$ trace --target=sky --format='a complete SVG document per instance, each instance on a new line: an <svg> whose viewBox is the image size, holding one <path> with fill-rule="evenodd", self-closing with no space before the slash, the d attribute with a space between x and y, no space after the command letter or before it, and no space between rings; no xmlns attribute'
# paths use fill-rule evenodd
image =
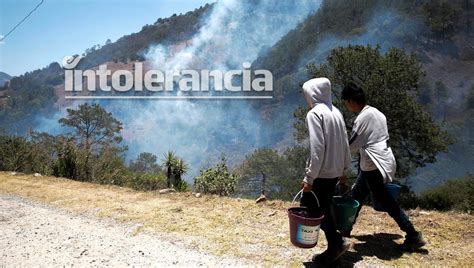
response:
<svg viewBox="0 0 474 268"><path fill-rule="evenodd" d="M0 71L15 76L47 66L52 62L59 61L66 56L76 54L81 54L88 48L98 44L103 45L108 38L114 41L123 36L140 31L145 24L152 24L159 18L165 18L175 14L185 13L208 3L216 2L212 0L62 0L44 0L43 4L24 22L0 44ZM0 35L4 35L35 7L42 0L0 0Z"/></svg>

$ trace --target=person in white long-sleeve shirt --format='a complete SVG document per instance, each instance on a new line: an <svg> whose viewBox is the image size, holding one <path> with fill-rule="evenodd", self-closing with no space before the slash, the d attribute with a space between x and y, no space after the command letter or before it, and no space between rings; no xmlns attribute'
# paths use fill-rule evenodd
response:
<svg viewBox="0 0 474 268"><path fill-rule="evenodd" d="M420 232L416 231L413 225L406 214L385 187L385 183L391 182L394 178L396 170L396 163L394 155L391 149L388 145L389 136L386 118L384 114L374 107L367 105L366 102L364 91L354 83L348 83L344 88L342 92L342 98L347 109L352 112L359 113L353 124L352 134L349 143L351 151L356 152L358 151L360 155L360 173L355 183L352 188L352 197L360 203L356 217L356 219L364 202L370 193L384 208L406 234L406 238L404 244L405 249L412 251L421 247L426 244ZM342 234L345 236L350 236L350 231ZM343 183L346 178L342 178Z"/></svg>
<svg viewBox="0 0 474 268"><path fill-rule="evenodd" d="M351 160L345 123L342 114L336 107L332 105L332 94L330 81L326 78L316 78L308 81L303 85L303 91L304 97L308 105L311 109L306 116L306 122L309 133L310 156L307 164L305 177L302 182L303 191L304 191L301 201L301 206L306 206L312 213L318 211L316 200L309 192L313 191L319 199L320 206L319 210L324 216L322 221L321 228L324 232L328 242L328 246L327 250L320 254L312 256L315 262L331 263L337 260L341 255L347 251L349 245L336 229L331 213L330 207L338 179L350 165Z"/></svg>

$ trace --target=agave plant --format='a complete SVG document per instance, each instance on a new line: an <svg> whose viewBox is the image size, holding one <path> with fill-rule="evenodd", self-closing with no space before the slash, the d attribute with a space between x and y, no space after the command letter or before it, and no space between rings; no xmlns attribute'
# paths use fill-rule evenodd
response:
<svg viewBox="0 0 474 268"><path fill-rule="evenodd" d="M173 151L169 151L163 155L164 157L162 163L163 161L163 165L166 169L167 181L167 187L170 188L171 186L171 176L172 176L174 172L174 168L177 161L175 154Z"/></svg>
<svg viewBox="0 0 474 268"><path fill-rule="evenodd" d="M175 176L176 184L180 184L182 181L182 175L186 174L188 172L189 168L189 166L183 161L184 160L180 158L176 160L175 163L174 167L173 172Z"/></svg>

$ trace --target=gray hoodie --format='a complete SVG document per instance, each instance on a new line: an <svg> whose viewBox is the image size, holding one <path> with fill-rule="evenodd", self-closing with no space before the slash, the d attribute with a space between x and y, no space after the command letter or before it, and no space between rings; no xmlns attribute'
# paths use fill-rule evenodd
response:
<svg viewBox="0 0 474 268"><path fill-rule="evenodd" d="M303 92L305 100L312 109L306 114L306 123L309 131L310 155L306 169L306 175L303 181L311 185L314 179L319 178L335 178L343 175L345 169L350 167L351 158L345 123L342 115L338 109L332 105L331 88L330 81L326 78L316 78L310 80L303 84Z"/></svg>

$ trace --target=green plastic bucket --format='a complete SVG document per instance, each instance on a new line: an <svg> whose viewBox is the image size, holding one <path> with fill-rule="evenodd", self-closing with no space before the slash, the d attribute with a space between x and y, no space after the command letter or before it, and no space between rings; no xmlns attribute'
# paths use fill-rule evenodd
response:
<svg viewBox="0 0 474 268"><path fill-rule="evenodd" d="M397 184L391 183L386 183L385 186L391 196L398 202L398 199L400 194L401 186ZM386 211L382 204L379 202L372 196L373 206L373 208L377 211L383 212Z"/></svg>
<svg viewBox="0 0 474 268"><path fill-rule="evenodd" d="M350 231L355 220L355 216L358 208L360 204L358 201L349 197L338 196L334 196L331 208L333 219L335 223L336 227L339 231Z"/></svg>

